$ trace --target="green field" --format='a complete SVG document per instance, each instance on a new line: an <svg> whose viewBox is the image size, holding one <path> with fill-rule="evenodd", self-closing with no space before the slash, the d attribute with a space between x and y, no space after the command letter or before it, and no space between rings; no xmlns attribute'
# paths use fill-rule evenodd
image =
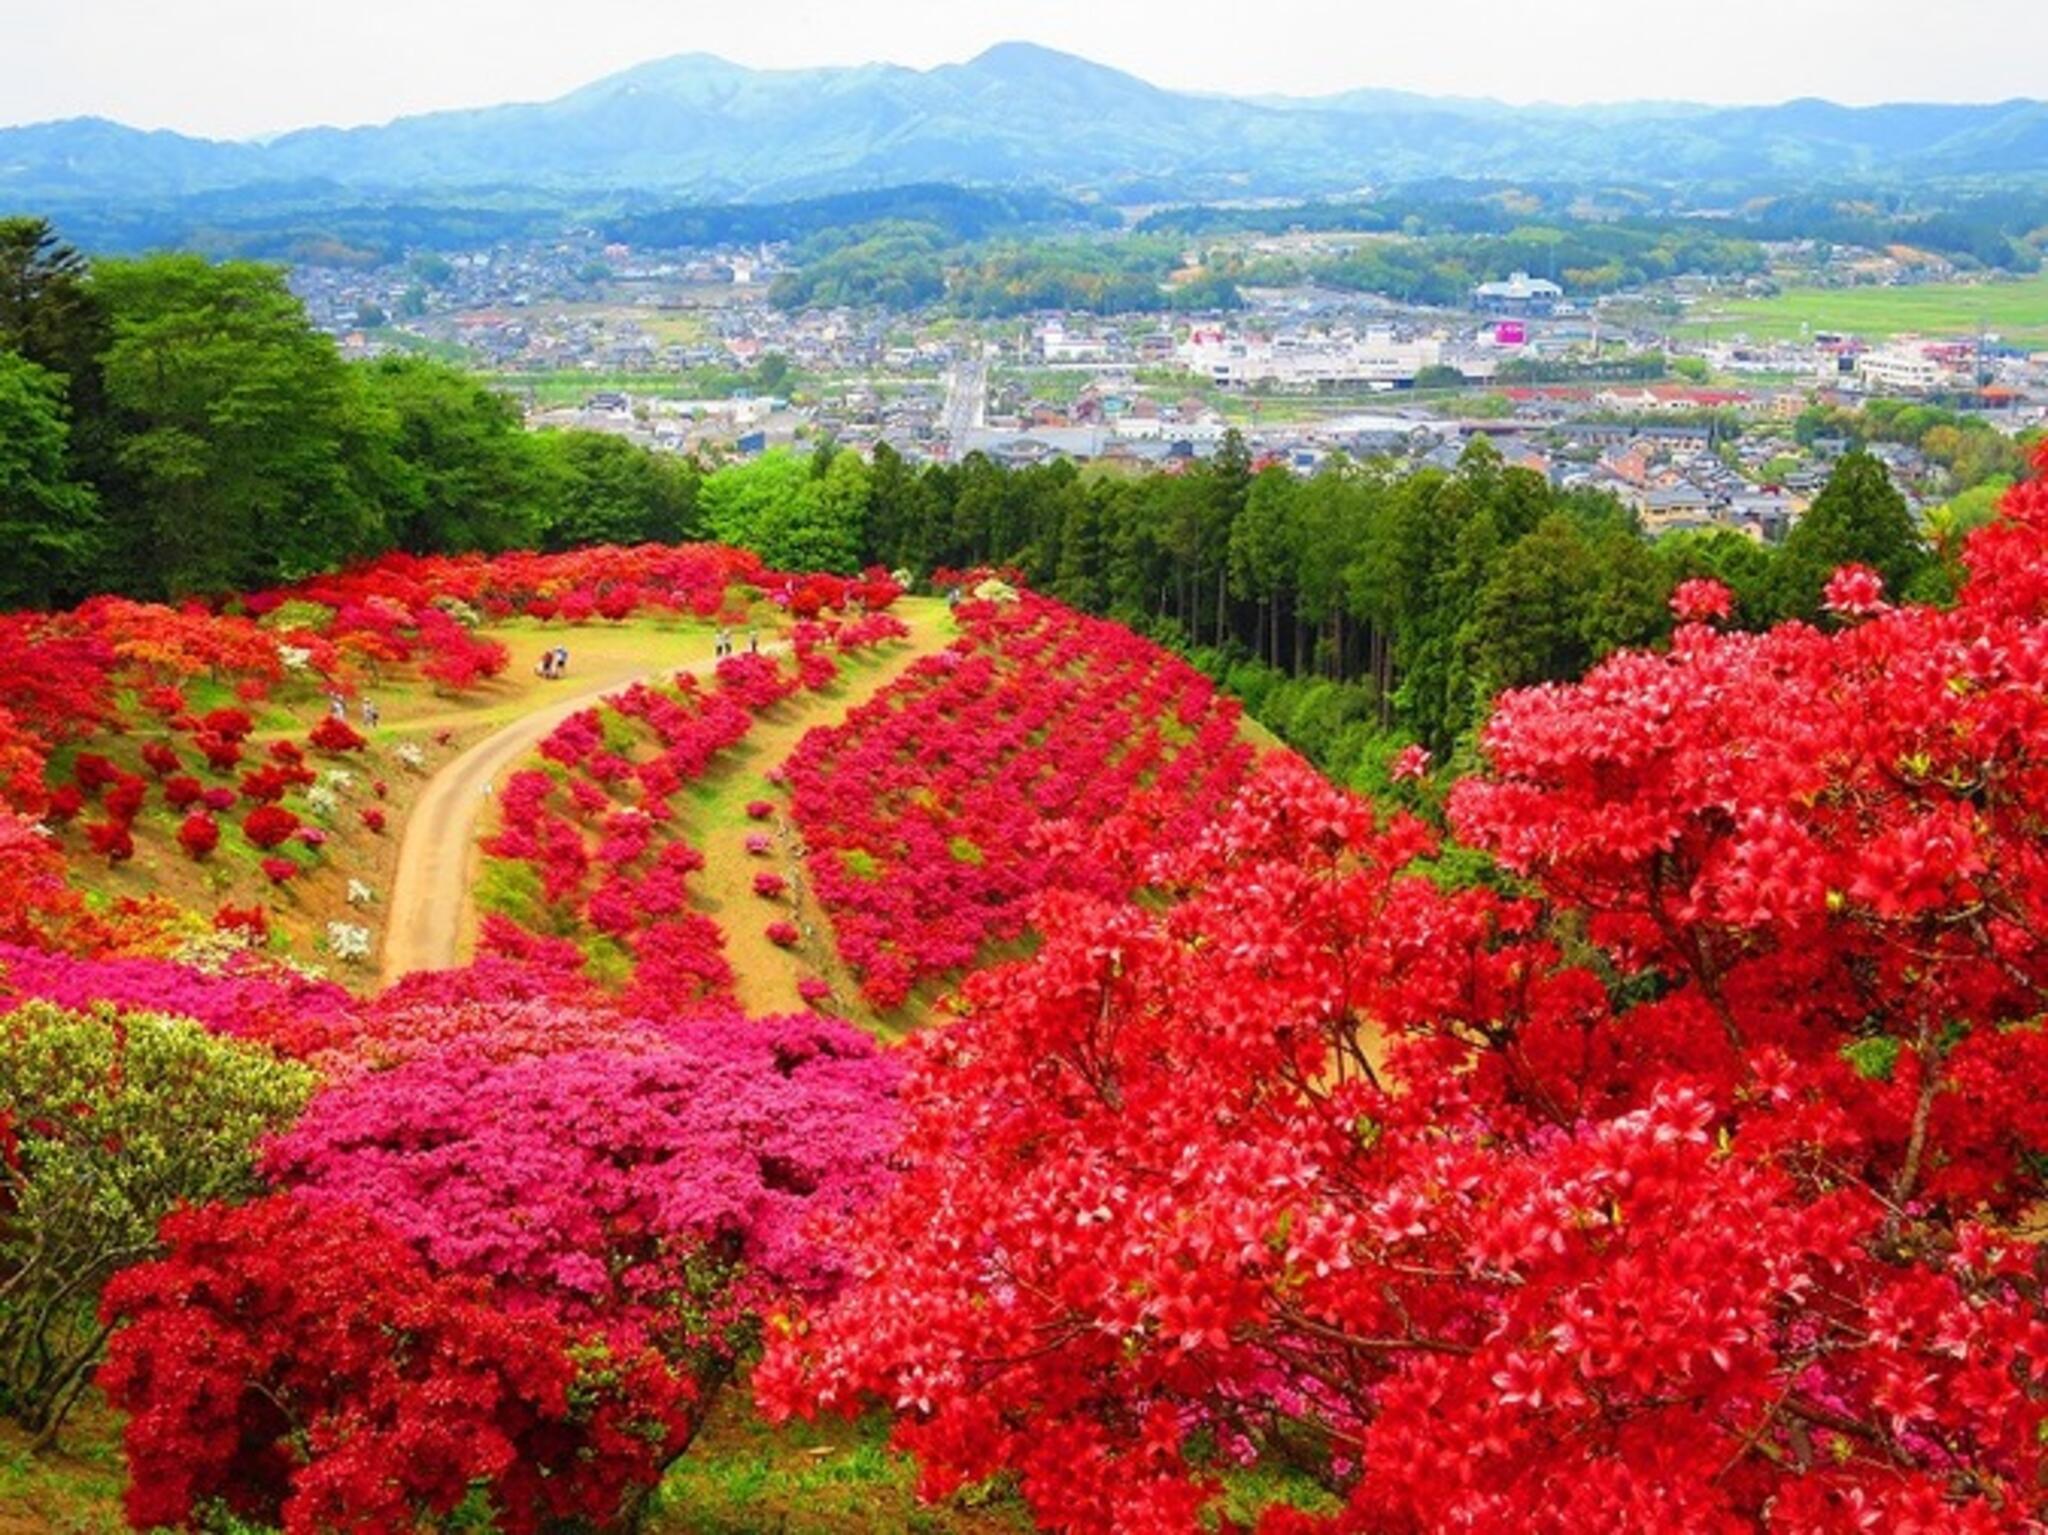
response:
<svg viewBox="0 0 2048 1535"><path fill-rule="evenodd" d="M1907 332L1929 336L1971 337L1981 328L2010 341L2048 345L2048 273L2021 280L1977 284L1947 283L1907 287L1793 288L1771 298L1732 301L1696 312L1681 328L1687 332L1708 324L1717 338L1745 332L1754 339L1797 339L1816 330L1841 331L1873 339Z"/></svg>

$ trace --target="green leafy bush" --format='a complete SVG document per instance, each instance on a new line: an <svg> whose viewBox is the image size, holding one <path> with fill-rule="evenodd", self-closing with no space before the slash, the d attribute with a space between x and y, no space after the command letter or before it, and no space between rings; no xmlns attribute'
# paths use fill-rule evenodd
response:
<svg viewBox="0 0 2048 1535"><path fill-rule="evenodd" d="M214 1036L194 1021L97 1007L83 1013L31 1001L0 1018L0 1408L47 1442L89 1378L106 1334L96 1315L99 1288L113 1272L153 1254L160 1219L179 1203L239 1198L258 1189L252 1153L258 1139L295 1119L311 1091L312 1073L261 1048Z"/></svg>

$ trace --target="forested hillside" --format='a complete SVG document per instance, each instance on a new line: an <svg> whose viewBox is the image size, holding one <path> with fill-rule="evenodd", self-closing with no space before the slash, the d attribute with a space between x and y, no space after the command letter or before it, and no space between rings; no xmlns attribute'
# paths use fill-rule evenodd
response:
<svg viewBox="0 0 2048 1535"><path fill-rule="evenodd" d="M151 598L261 587L395 549L416 554L682 539L692 534L696 469L593 433L527 434L516 406L468 375L422 359L344 364L331 340L311 329L280 268L172 254L86 264L37 219L0 220L0 470L0 530L14 555L0 570L0 601L17 606L69 601L101 590Z"/></svg>

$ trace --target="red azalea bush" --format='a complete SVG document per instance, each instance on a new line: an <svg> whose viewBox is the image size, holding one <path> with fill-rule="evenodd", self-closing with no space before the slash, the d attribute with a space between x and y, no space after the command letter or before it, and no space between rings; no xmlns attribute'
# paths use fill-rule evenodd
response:
<svg viewBox="0 0 2048 1535"><path fill-rule="evenodd" d="M77 786L88 796L93 796L120 777L120 770L109 758L99 753L81 752L74 761L73 774Z"/></svg>
<svg viewBox="0 0 2048 1535"><path fill-rule="evenodd" d="M722 1288L744 1276L745 1294L823 1293L839 1279L838 1257L810 1234L819 1213L849 1213L879 1189L894 1129L895 1061L850 1027L811 1019L683 1021L664 1030L600 1019L592 1034L573 1016L551 1024L532 1006L495 1012L495 1022L324 1092L268 1159L272 1175L320 1203L373 1202L380 1219L415 1243L438 1267L486 1277L504 1306L606 1327L615 1338L657 1342L678 1362L725 1344L672 1306L685 1269ZM500 1044L511 1020L535 1040L526 1049Z"/></svg>
<svg viewBox="0 0 2048 1535"><path fill-rule="evenodd" d="M1723 583L1712 579L1694 578L1677 583L1669 602L1672 613L1683 623L1701 623L1728 619L1732 616L1734 599L1731 590Z"/></svg>
<svg viewBox="0 0 2048 1535"><path fill-rule="evenodd" d="M264 804L251 811L243 822L242 828L245 836L252 846L263 850L276 849L300 830L301 820L295 813L276 805Z"/></svg>
<svg viewBox="0 0 2048 1535"><path fill-rule="evenodd" d="M197 862L203 860L216 849L220 836L219 826L211 816L195 811L184 819L178 831L178 841L188 856Z"/></svg>
<svg viewBox="0 0 2048 1535"><path fill-rule="evenodd" d="M297 874L299 866L289 859L278 857L267 857L259 861L259 868L266 878L274 885L284 885Z"/></svg>
<svg viewBox="0 0 2048 1535"><path fill-rule="evenodd" d="M175 809L186 810L199 801L205 791L199 780L189 776L180 774L165 779L162 788L163 795L167 803Z"/></svg>
<svg viewBox="0 0 2048 1535"><path fill-rule="evenodd" d="M1906 1214L1879 1187L1835 1178L1836 1156L1862 1157L1853 1122L1892 1094L1846 1070L1802 1082L1779 1050L1752 1053L1745 1084L1718 1098L1698 1075L1642 1069L1662 1041L1714 1054L1711 1011L1683 1037L1617 1010L1594 973L1564 965L1531 907L1475 892L1450 897L1403 870L1431 841L1412 823L1376 831L1367 808L1283 760L1200 848L1161 861L1147 902L1057 891L1042 902L1033 959L968 978L962 1015L919 1041L903 1182L854 1227L858 1284L842 1301L790 1327L756 1378L775 1411L888 1402L934 1493L1007 1467L1041 1518L1073 1529L1190 1528L1220 1495L1218 1456L1306 1465L1346 1513L1274 1516L1270 1529L1594 1528L1749 1528L1774 1507L1815 1511L1860 1499L1886 1528L1940 1515L1957 1445L1969 1444L1982 1528L2039 1486L2048 1350L2028 1248L1966 1219Z"/></svg>
<svg viewBox="0 0 2048 1535"><path fill-rule="evenodd" d="M211 711L200 718L198 724L200 732L229 742L240 742L253 731L253 720L246 710L235 708L222 708Z"/></svg>
<svg viewBox="0 0 2048 1535"><path fill-rule="evenodd" d="M795 819L813 853L814 886L834 925L839 948L875 1007L898 1007L918 979L971 965L985 943L1019 936L1036 893L1062 881L1101 885L1104 869L1078 855L1086 829L1142 802L1169 815L1160 835L1167 845L1195 835L1235 790L1253 755L1238 737L1239 708L1185 663L1118 626L1084 617L1042 598L1011 605L963 604L958 613L969 634L950 651L922 659L837 727L809 732L787 765Z"/></svg>
<svg viewBox="0 0 2048 1535"><path fill-rule="evenodd" d="M318 750L336 754L363 749L368 744L366 738L340 717L331 714L322 718L309 734L309 743Z"/></svg>
<svg viewBox="0 0 2048 1535"><path fill-rule="evenodd" d="M718 660L715 671L719 691L734 698L751 713L759 713L790 696L803 685L800 675L784 672L774 657L760 654L739 654Z"/></svg>
<svg viewBox="0 0 2048 1535"><path fill-rule="evenodd" d="M566 718L542 744L541 754L559 770L514 772L498 800L499 826L483 845L488 858L525 863L538 881L538 907L497 913L485 929L485 952L510 960L526 953L537 932L595 934L631 967L622 997L634 1010L655 1015L730 998L733 977L718 924L690 910L688 882L704 858L678 836L673 798L751 728L755 707L766 707L796 684L764 655L707 694L685 673L668 689L634 685Z"/></svg>
<svg viewBox="0 0 2048 1535"><path fill-rule="evenodd" d="M106 1289L104 1317L118 1327L99 1380L110 1401L127 1414L128 1516L139 1527L189 1524L208 1504L301 1535L341 1528L407 1530L450 1515L481 1489L505 1532L536 1532L581 1519L603 1525L659 1474L658 1448L680 1436L691 1416L692 1390L646 1353L619 1353L539 1316L511 1317L490 1303L483 1283L436 1274L407 1243L355 1209L274 1197L244 1206L183 1210L164 1223L165 1256L119 1275Z"/></svg>
<svg viewBox="0 0 2048 1535"><path fill-rule="evenodd" d="M194 1019L216 1033L266 1042L289 1056L308 1057L347 1037L357 1003L342 987L308 977L253 952L236 953L201 970L167 959L131 956L83 958L68 954L39 953L24 947L0 947L0 1001L37 997L77 1011L103 1001L128 1011L145 1011ZM214 916L214 927L260 945L269 930L262 907L223 907Z"/></svg>
<svg viewBox="0 0 2048 1535"><path fill-rule="evenodd" d="M656 1027L617 1014L562 971L485 964L470 972L416 978L363 1006L318 1056L335 1082L268 1155L270 1172L296 1190L243 1208L184 1211L165 1225L166 1256L120 1277L103 1308L119 1329L102 1378L111 1401L130 1414L131 1518L184 1521L208 1501L291 1530L413 1526L484 1488L502 1530L608 1527L684 1448L764 1305L830 1294L843 1277L836 1251L812 1236L819 1215L842 1216L870 1200L886 1180L898 1067L861 1033L818 1020L702 1018Z"/></svg>
<svg viewBox="0 0 2048 1535"><path fill-rule="evenodd" d="M786 920L778 920L768 925L764 931L769 941L779 947L786 948L794 947L800 940L801 935L799 929L792 923Z"/></svg>
<svg viewBox="0 0 2048 1535"><path fill-rule="evenodd" d="M119 774L103 796L103 806L110 819L125 825L133 824L147 798L148 785L146 780L127 774Z"/></svg>
<svg viewBox="0 0 2048 1535"><path fill-rule="evenodd" d="M272 763L241 776L239 786L242 797L255 804L277 804L297 784L295 771L280 764Z"/></svg>
<svg viewBox="0 0 2048 1535"><path fill-rule="evenodd" d="M259 904L240 908L225 904L217 909L213 924L216 930L237 936L249 943L259 945L266 941L269 935L268 914Z"/></svg>
<svg viewBox="0 0 2048 1535"><path fill-rule="evenodd" d="M186 713L187 703L184 693L174 685L156 685L142 689L139 700L143 707L153 713L169 719Z"/></svg>
<svg viewBox="0 0 2048 1535"><path fill-rule="evenodd" d="M210 733L204 733L194 736L195 744L206 759L210 769L217 773L229 773L240 761L243 755L243 748L239 742L224 736Z"/></svg>
<svg viewBox="0 0 2048 1535"><path fill-rule="evenodd" d="M360 807L358 814L363 826L375 835L382 835L387 827L387 814L382 808L374 806Z"/></svg>
<svg viewBox="0 0 2048 1535"><path fill-rule="evenodd" d="M125 821L112 820L93 824L86 828L89 846L94 854L104 858L111 864L126 862L134 856L135 846L129 826Z"/></svg>
<svg viewBox="0 0 2048 1535"><path fill-rule="evenodd" d="M836 649L847 652L869 649L896 639L908 638L911 632L908 626L892 614L871 611L864 616L841 623L833 631L832 642Z"/></svg>
<svg viewBox="0 0 2048 1535"><path fill-rule="evenodd" d="M787 893L788 887L788 880L780 874L770 871L762 871L753 876L752 887L756 895L770 899L778 899Z"/></svg>

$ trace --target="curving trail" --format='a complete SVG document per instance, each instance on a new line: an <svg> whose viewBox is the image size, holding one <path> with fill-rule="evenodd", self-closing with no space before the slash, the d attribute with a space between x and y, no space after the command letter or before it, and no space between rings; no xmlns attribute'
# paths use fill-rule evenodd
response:
<svg viewBox="0 0 2048 1535"><path fill-rule="evenodd" d="M389 893L380 948L380 980L386 987L414 972L450 968L462 963L474 939L474 889L480 858L479 831L500 778L527 758L562 720L641 680L656 685L687 673L709 681L716 663L708 657L696 665L614 666L574 681L568 693L551 696L544 706L517 718L446 763L428 780L405 822ZM876 657L800 710L780 718L759 717L747 737L723 754L712 776L730 794L758 794L758 771L785 757L805 731L879 691L917 657L943 644L949 632L943 607L936 602L905 601L902 614L914 631L910 642ZM749 884L758 866L745 859L713 856L714 867L699 883L696 904L727 928L730 943L741 928L751 933L759 904ZM772 1010L801 1011L794 991L796 971L785 962L748 965L749 954L740 953L743 974L759 969L780 979ZM763 655L781 655L789 646L780 640L762 644ZM724 819L740 824L736 806ZM750 921L733 923L742 912Z"/></svg>
<svg viewBox="0 0 2048 1535"><path fill-rule="evenodd" d="M537 747L561 721L627 685L631 679L613 679L576 690L479 741L437 771L424 788L407 819L386 910L381 953L381 980L386 986L415 971L448 968L456 964L474 878L478 828L498 776Z"/></svg>
<svg viewBox="0 0 2048 1535"><path fill-rule="evenodd" d="M471 914L471 894L478 856L478 828L500 775L534 751L562 720L639 681L657 685L685 672L708 676L713 662L697 666L666 666L647 671L610 673L591 678L468 748L433 774L413 807L404 829L385 916L380 958L381 981L386 986L416 971L450 968L458 964Z"/></svg>

